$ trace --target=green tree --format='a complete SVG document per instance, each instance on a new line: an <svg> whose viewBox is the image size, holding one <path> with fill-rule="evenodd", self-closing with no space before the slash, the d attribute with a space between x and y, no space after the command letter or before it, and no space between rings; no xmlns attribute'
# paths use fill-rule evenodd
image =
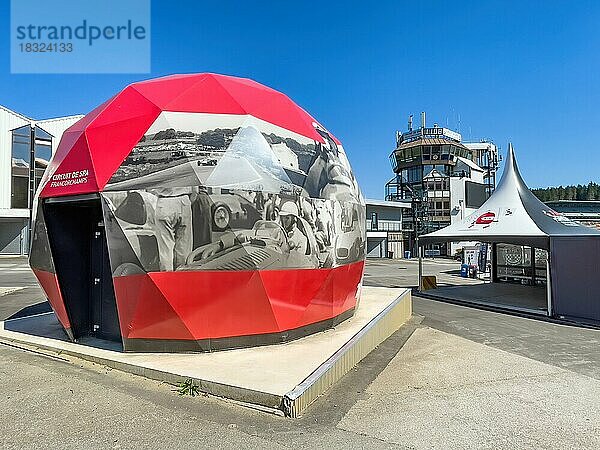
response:
<svg viewBox="0 0 600 450"><path fill-rule="evenodd" d="M573 185L532 189L532 191L541 202L564 200L600 200L600 185L595 182L591 181L586 185Z"/></svg>

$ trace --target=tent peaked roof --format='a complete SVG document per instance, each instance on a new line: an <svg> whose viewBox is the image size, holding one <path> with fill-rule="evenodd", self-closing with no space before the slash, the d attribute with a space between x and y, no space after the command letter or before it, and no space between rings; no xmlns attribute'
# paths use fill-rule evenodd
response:
<svg viewBox="0 0 600 450"><path fill-rule="evenodd" d="M509 144L509 148L502 177L496 189L486 202L474 212L465 218L437 231L420 236L419 241L423 244L437 242L460 241L502 242L548 248L550 236L592 235L600 237L600 232L577 223L559 214L543 203L530 191L519 172L512 144Z"/></svg>

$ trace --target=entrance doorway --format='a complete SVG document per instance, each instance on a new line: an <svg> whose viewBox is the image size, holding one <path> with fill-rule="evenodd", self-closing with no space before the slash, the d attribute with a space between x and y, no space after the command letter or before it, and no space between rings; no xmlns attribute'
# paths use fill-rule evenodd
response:
<svg viewBox="0 0 600 450"><path fill-rule="evenodd" d="M48 236L54 259L57 276L75 339L90 336L120 342L121 337L107 244L100 200L98 194L48 199L44 201L43 209L48 231Z"/></svg>

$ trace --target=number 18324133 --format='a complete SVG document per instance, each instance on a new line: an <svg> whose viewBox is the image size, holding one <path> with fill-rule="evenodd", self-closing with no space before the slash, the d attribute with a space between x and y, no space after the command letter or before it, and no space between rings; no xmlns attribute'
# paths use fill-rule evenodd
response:
<svg viewBox="0 0 600 450"><path fill-rule="evenodd" d="M74 49L72 42L49 43L30 42L25 43L19 43L19 50L24 53L71 53Z"/></svg>

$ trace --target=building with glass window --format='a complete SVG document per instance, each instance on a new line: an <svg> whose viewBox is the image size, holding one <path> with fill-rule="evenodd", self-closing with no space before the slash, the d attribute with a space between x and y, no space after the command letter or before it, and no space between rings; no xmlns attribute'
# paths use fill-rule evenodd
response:
<svg viewBox="0 0 600 450"><path fill-rule="evenodd" d="M366 207L367 252L367 258L393 258L395 259L404 257L404 237L402 229L402 224L403 210L408 210L412 207L410 200L393 201L389 201L370 199L365 199Z"/></svg>
<svg viewBox="0 0 600 450"><path fill-rule="evenodd" d="M464 143L460 134L447 128L440 127L436 124L431 128L426 127L425 113L421 113L421 127L413 129L411 115L407 132L396 132L396 147L389 157L395 175L385 186L387 201L409 200L413 207L403 218L404 248L414 253L418 236L447 226L462 219L482 205L494 189L498 164L498 149L492 142ZM430 256L453 256L463 245L459 243L447 244L443 243L431 246L424 251Z"/></svg>
<svg viewBox="0 0 600 450"><path fill-rule="evenodd" d="M0 254L27 254L29 245L28 230L29 226L30 210L34 194L51 157L59 142L64 131L83 116L78 115L41 120L35 120L13 111L0 105Z"/></svg>

